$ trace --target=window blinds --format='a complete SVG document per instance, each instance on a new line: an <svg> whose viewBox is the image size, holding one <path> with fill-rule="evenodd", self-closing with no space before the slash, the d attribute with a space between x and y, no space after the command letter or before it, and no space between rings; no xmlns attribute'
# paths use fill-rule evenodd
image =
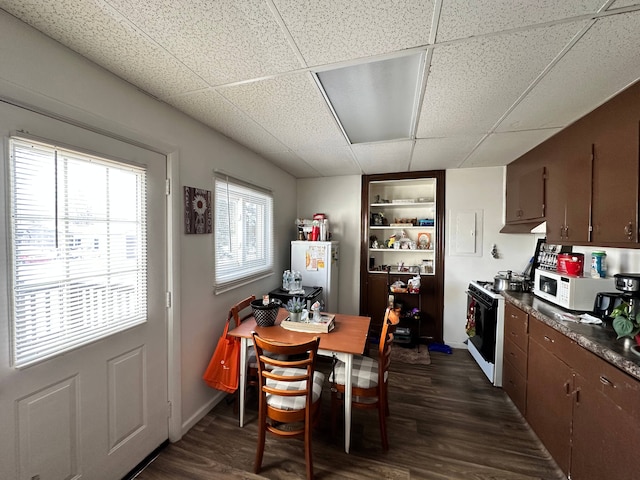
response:
<svg viewBox="0 0 640 480"><path fill-rule="evenodd" d="M216 176L215 181L215 227L214 231L215 253L215 292L219 293L273 273L273 199L271 193L226 176Z"/></svg>
<svg viewBox="0 0 640 480"><path fill-rule="evenodd" d="M13 137L10 142L12 188L11 193L13 353L14 366L24 366L91 342L146 321L147 314L146 219L146 174L142 168Z"/></svg>

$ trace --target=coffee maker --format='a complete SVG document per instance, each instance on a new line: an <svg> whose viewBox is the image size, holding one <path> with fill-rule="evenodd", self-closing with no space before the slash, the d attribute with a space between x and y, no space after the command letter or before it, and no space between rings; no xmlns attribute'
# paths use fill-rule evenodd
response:
<svg viewBox="0 0 640 480"><path fill-rule="evenodd" d="M620 273L614 275L615 285L616 289L622 292L621 296L621 300L629 304L629 315L635 317L640 311L640 273Z"/></svg>

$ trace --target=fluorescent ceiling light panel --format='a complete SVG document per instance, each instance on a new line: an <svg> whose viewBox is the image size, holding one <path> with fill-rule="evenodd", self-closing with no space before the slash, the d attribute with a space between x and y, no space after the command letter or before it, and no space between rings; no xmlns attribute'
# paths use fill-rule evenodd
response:
<svg viewBox="0 0 640 480"><path fill-rule="evenodd" d="M422 74L423 52L391 59L362 64L316 73L320 83L337 117L349 140L353 144L412 138L417 113Z"/></svg>

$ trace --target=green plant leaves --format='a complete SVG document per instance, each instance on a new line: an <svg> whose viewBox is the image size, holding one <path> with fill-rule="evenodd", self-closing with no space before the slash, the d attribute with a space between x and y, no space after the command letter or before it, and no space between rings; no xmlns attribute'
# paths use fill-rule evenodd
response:
<svg viewBox="0 0 640 480"><path fill-rule="evenodd" d="M626 317L621 315L617 315L613 320L612 325L619 338L627 336L632 336L634 329L634 323Z"/></svg>

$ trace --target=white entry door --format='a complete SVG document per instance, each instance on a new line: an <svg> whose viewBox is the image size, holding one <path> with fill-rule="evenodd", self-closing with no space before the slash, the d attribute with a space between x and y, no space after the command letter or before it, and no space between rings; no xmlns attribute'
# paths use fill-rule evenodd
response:
<svg viewBox="0 0 640 480"><path fill-rule="evenodd" d="M0 209L5 218L0 227L0 478L25 480L94 479L119 479L168 438L167 345L166 278L166 158L156 153L0 102L0 136L5 140L1 154ZM10 210L8 138L17 132L24 132L68 148L95 154L141 167L146 171L147 229L146 318L129 328L24 367L16 367L14 362L13 309L11 234L9 217ZM34 252L34 260L58 269L46 252ZM94 300L87 298L73 309L85 309L88 317ZM97 320L85 317L81 322Z"/></svg>

